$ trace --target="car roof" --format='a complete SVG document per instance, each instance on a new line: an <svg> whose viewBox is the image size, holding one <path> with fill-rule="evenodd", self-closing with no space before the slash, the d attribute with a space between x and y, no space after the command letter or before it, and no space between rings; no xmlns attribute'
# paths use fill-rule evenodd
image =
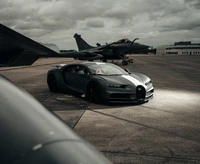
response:
<svg viewBox="0 0 200 164"><path fill-rule="evenodd" d="M59 68L61 68L65 66L69 67L68 66L80 65L88 67L88 66L95 65L113 65L111 63L97 62L79 62L81 63L76 62L78 63L64 64L59 64L55 66L58 68L57 66L59 66Z"/></svg>
<svg viewBox="0 0 200 164"><path fill-rule="evenodd" d="M99 62L81 62L83 63L79 63L87 66L94 65L99 65L103 64L107 64L109 63Z"/></svg>

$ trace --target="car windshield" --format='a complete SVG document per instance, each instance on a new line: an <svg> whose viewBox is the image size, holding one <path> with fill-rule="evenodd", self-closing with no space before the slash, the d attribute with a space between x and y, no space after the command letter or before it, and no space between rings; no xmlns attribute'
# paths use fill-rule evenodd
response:
<svg viewBox="0 0 200 164"><path fill-rule="evenodd" d="M115 65L111 64L94 64L96 65L92 65L88 66L88 67L92 73L92 74L105 75L117 75L128 74L126 71L119 67Z"/></svg>

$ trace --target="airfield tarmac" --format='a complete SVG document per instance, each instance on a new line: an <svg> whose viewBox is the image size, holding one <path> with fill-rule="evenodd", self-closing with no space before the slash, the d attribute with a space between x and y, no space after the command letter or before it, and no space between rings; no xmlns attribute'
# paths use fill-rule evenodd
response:
<svg viewBox="0 0 200 164"><path fill-rule="evenodd" d="M91 103L82 98L60 93L56 94L49 92L46 82L46 73L56 63L71 63L76 61L69 59L39 59L32 67L7 68L0 68L0 73L10 79L16 84L30 93L50 110L58 116L67 124L71 127L86 140L90 142L106 155L112 162L117 164L121 163L125 164L134 163L200 163L200 71L200 56L167 56L145 55L135 55L131 56L135 62L122 68L127 68L132 72L138 72L146 74L151 78L155 88L154 98L148 102L140 105L132 104L105 104L99 105Z"/></svg>

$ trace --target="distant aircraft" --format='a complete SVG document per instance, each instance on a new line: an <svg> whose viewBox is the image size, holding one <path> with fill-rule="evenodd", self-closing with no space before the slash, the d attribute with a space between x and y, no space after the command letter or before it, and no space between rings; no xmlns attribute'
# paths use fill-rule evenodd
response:
<svg viewBox="0 0 200 164"><path fill-rule="evenodd" d="M90 46L86 41L81 38L81 35L80 35L76 33L74 36L75 39L78 47L79 52L86 53L87 55L79 57L78 59L81 60L97 60L99 59L104 61L105 63L108 59L112 59L112 60L116 59L120 59L124 60L122 62L123 65L127 65L128 64L128 60L127 59L126 54L130 54L146 50L150 47L149 46L137 43L134 42L140 38L137 38L132 41L131 41L128 39L122 39L120 40L109 44L101 45L99 43L95 44L98 46L96 47Z"/></svg>

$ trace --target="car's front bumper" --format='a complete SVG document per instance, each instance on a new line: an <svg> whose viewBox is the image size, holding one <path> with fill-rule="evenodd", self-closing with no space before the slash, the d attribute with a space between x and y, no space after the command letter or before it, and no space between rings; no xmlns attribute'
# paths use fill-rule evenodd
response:
<svg viewBox="0 0 200 164"><path fill-rule="evenodd" d="M149 88L147 89L149 90L145 89L145 96L142 98L138 98L136 93L135 89L126 89L114 88L112 89L110 88L103 92L103 97L105 101L110 102L144 102L149 100L153 98L154 89L153 86Z"/></svg>

